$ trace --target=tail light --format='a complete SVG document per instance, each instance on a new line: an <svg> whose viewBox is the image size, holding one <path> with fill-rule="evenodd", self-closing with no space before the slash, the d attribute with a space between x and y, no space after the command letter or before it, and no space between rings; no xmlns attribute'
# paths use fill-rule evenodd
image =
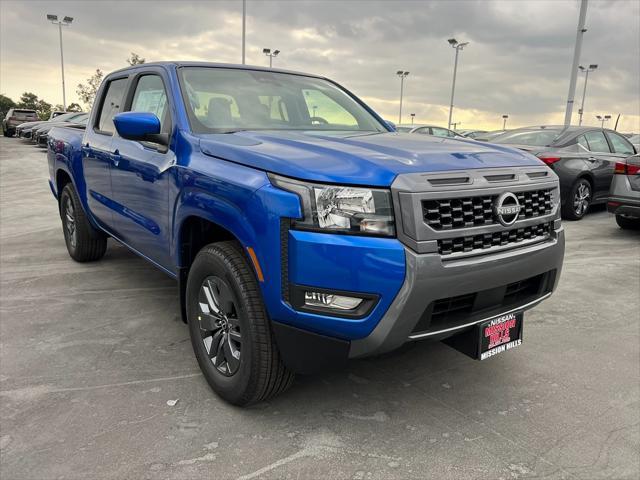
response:
<svg viewBox="0 0 640 480"><path fill-rule="evenodd" d="M630 163L626 161L616 162L614 172L615 174L630 175L636 175L640 174L640 164Z"/></svg>
<svg viewBox="0 0 640 480"><path fill-rule="evenodd" d="M538 158L543 161L546 165L550 166L557 162L562 159L561 158L561 157L551 155L543 154L537 154Z"/></svg>

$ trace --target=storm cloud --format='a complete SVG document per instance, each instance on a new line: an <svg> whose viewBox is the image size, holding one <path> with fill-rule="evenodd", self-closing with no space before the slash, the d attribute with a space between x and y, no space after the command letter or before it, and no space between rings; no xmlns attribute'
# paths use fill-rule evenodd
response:
<svg viewBox="0 0 640 480"><path fill-rule="evenodd" d="M247 1L247 64L267 65L262 47L278 48L282 53L273 61L276 67L319 74L335 79L368 102L387 119L397 121L399 85L395 72L400 69L411 71L405 85L404 122L415 112L417 122L446 124L454 54L446 39L453 37L471 44L461 52L454 118L464 128L499 128L502 114L509 114L510 127L563 121L578 15L579 1L373 1L369 0L333 1ZM46 21L45 13L73 16L73 25L64 29L67 101L76 101L75 86L99 67L106 72L123 67L131 51L150 60L203 60L239 64L241 57L241 1L154 1L0 2L1 92L15 99L24 91L32 91L51 102L61 103L59 53L57 29ZM619 131L640 131L640 2L633 0L604 1L590 0L581 63L599 63L598 71L590 75L584 123L596 124L595 114L622 114ZM580 75L576 96L579 104L584 76Z"/></svg>

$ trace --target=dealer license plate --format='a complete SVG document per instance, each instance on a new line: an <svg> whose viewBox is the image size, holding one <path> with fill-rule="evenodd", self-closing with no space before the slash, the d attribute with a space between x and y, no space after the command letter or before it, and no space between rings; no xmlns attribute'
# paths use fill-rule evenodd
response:
<svg viewBox="0 0 640 480"><path fill-rule="evenodd" d="M478 359L483 360L521 345L522 339L523 312L519 312L500 316L486 321L479 324L477 330L479 334L479 346Z"/></svg>

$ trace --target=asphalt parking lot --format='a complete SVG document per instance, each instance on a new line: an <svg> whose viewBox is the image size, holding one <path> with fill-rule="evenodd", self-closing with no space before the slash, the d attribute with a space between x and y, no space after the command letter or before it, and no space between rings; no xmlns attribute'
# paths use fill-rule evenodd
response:
<svg viewBox="0 0 640 480"><path fill-rule="evenodd" d="M66 253L56 206L47 184L46 154L20 140L0 138L0 451L0 478L9 479L168 478L262 479L305 478L350 479L390 479L639 478L640 469L640 234L619 230L611 216L601 209L579 222L566 222L567 251L560 287L553 297L525 316L525 341L521 347L481 363L469 359L443 345L419 343L385 357L352 362L346 371L298 378L292 389L271 402L242 410L221 402L207 387L193 356L187 329L179 319L175 282L122 247L112 242L104 259L94 264L75 264Z"/></svg>

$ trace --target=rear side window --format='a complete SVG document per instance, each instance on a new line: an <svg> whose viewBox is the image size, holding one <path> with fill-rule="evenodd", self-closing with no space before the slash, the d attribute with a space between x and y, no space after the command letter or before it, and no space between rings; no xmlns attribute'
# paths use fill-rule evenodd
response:
<svg viewBox="0 0 640 480"><path fill-rule="evenodd" d="M155 114L161 122L161 130L164 134L169 132L169 122L167 96L163 83L160 77L156 75L145 75L140 78L136 87L131 107L131 112L146 112Z"/></svg>
<svg viewBox="0 0 640 480"><path fill-rule="evenodd" d="M630 142L626 139L616 134L607 131L607 134L615 152L616 153L631 155L635 154L633 147Z"/></svg>
<svg viewBox="0 0 640 480"><path fill-rule="evenodd" d="M577 139L577 144L581 146L583 149L588 151L589 149L589 145L584 135L580 135Z"/></svg>
<svg viewBox="0 0 640 480"><path fill-rule="evenodd" d="M440 137L447 137L452 136L447 129L437 127L433 127L431 128L432 132L432 135Z"/></svg>
<svg viewBox="0 0 640 480"><path fill-rule="evenodd" d="M589 145L590 152L610 153L610 149L607 141L605 137L603 132L599 131L593 131L585 133L585 137Z"/></svg>
<svg viewBox="0 0 640 480"><path fill-rule="evenodd" d="M115 128L113 122L113 117L120 111L124 96L125 89L127 82L126 77L109 82L104 98L103 103L101 107L100 116L98 120L98 129L102 132L111 134L115 132Z"/></svg>

